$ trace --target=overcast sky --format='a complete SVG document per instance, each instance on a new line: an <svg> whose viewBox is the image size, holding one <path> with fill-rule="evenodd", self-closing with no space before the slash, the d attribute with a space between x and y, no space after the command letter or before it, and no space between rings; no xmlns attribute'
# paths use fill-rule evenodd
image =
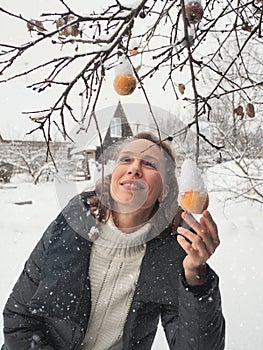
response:
<svg viewBox="0 0 263 350"><path fill-rule="evenodd" d="M36 93L25 87L31 84L37 76L29 77L13 80L7 83L1 83L0 87L1 103L0 133L5 138L21 138L36 125L26 116L21 112L36 110L49 106L50 97L49 93ZM51 0L12 0L1 0L1 6L6 9L22 15L26 18L32 18L37 19L41 13L45 13L60 12L65 10L59 1ZM163 82L163 71L157 73L155 79L149 79L145 81L144 86L148 93L149 99L153 106L157 106L162 108L173 114L178 114L178 110L182 108L180 102L176 101L174 95L165 91L160 87ZM145 97L140 89L136 89L132 95L128 96L120 96L115 93L112 86L114 76L111 69L110 74L106 75L104 86L97 107L100 109L111 106L116 106L120 99L122 104L141 103L146 104ZM0 42L9 43L24 43L31 40L25 24L15 19L10 19L7 15L0 14L1 27L5 29L0 32ZM54 47L49 42L46 46L29 52L21 57L12 71L18 72L28 67L33 62L38 62L40 56L48 58L64 53L55 52ZM81 0L75 1L67 1L68 4L75 4L71 7L83 14L87 14L99 7L108 3L113 3L104 0L88 1ZM76 95L75 107L80 109L80 100ZM74 127L74 125L69 122L69 128ZM140 0L135 0L133 4L138 3ZM72 47L67 50L75 50ZM138 56L138 60L138 64L141 62ZM34 137L39 137L35 133Z"/></svg>

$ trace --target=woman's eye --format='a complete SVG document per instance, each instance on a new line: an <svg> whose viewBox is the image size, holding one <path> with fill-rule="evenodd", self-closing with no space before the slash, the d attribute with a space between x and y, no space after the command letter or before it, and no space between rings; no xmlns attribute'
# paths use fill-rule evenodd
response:
<svg viewBox="0 0 263 350"><path fill-rule="evenodd" d="M145 161L145 163L144 161L145 165L150 167L154 169L157 169L157 167L155 163L151 161Z"/></svg>
<svg viewBox="0 0 263 350"><path fill-rule="evenodd" d="M122 162L129 162L130 160L130 158L128 157L122 157L122 159L121 157L119 161Z"/></svg>

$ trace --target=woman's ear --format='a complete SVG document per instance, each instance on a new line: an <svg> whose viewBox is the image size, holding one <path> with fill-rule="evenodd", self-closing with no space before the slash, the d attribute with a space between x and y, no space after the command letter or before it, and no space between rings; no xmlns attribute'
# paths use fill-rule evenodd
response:
<svg viewBox="0 0 263 350"><path fill-rule="evenodd" d="M167 185L166 184L162 192L158 198L159 203L163 202L167 195L169 191L169 186Z"/></svg>

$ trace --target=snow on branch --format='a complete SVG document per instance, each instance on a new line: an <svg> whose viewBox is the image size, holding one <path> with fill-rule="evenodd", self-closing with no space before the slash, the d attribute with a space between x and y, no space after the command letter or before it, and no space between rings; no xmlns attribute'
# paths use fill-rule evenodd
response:
<svg viewBox="0 0 263 350"><path fill-rule="evenodd" d="M149 85L154 86L156 90L165 91L171 100L180 100L183 107L192 118L188 125L195 129L196 161L200 154L200 139L219 152L224 145L213 141L209 129L211 116L216 109L217 100L235 95L235 99L248 108L242 112L241 116L252 118L261 113L263 103L259 97L262 93L263 79L262 52L262 0L248 1L242 0L235 2L211 0L165 0L161 1L147 0L125 2L117 0L109 2L103 8L91 9L88 14L81 10L72 2L60 0L55 2L62 10L51 12L39 10L38 18L31 18L25 10L22 14L0 7L0 13L8 18L11 26L18 22L24 27L24 41L13 43L7 39L0 44L0 84L4 84L27 77L32 77L27 87L38 93L50 92L50 103L37 110L29 110L24 112L37 125L28 133L33 133L40 129L48 145L51 139L51 128L57 129L65 139L70 138L67 122L69 118L80 126L92 117L96 122L96 111L99 107L100 96L108 87L107 82L113 80L114 70L120 63L120 58L128 60L132 67L131 75L135 77L138 89L148 105L160 136L159 127L151 107L152 103ZM25 68L21 68L21 59L30 55L32 59ZM76 105L77 99L81 100L83 113L81 115ZM229 110L240 111L239 104L234 104ZM207 120L208 132L203 129L203 120ZM175 137L176 131L171 130L171 137Z"/></svg>

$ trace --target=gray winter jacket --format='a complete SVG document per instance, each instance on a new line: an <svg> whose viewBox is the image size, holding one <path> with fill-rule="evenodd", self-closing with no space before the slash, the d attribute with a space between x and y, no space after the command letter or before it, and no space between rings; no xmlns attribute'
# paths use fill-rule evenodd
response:
<svg viewBox="0 0 263 350"><path fill-rule="evenodd" d="M94 223L86 203L86 197L90 194L83 194L74 198L47 229L27 261L23 270L8 300L4 310L4 327L5 343L1 350L28 350L33 348L40 350L76 350L80 349L87 327L91 305L89 277L89 259L92 243L86 238L90 228ZM217 275L208 266L208 277L205 286L191 287L186 285L182 271L182 264L185 254L177 242L176 236L168 234L165 238L154 238L147 243L145 256L142 262L140 273L133 299L124 328L123 339L123 350L146 350L151 349L160 316L170 348L176 350L224 350L225 325L221 307L221 302Z"/></svg>

